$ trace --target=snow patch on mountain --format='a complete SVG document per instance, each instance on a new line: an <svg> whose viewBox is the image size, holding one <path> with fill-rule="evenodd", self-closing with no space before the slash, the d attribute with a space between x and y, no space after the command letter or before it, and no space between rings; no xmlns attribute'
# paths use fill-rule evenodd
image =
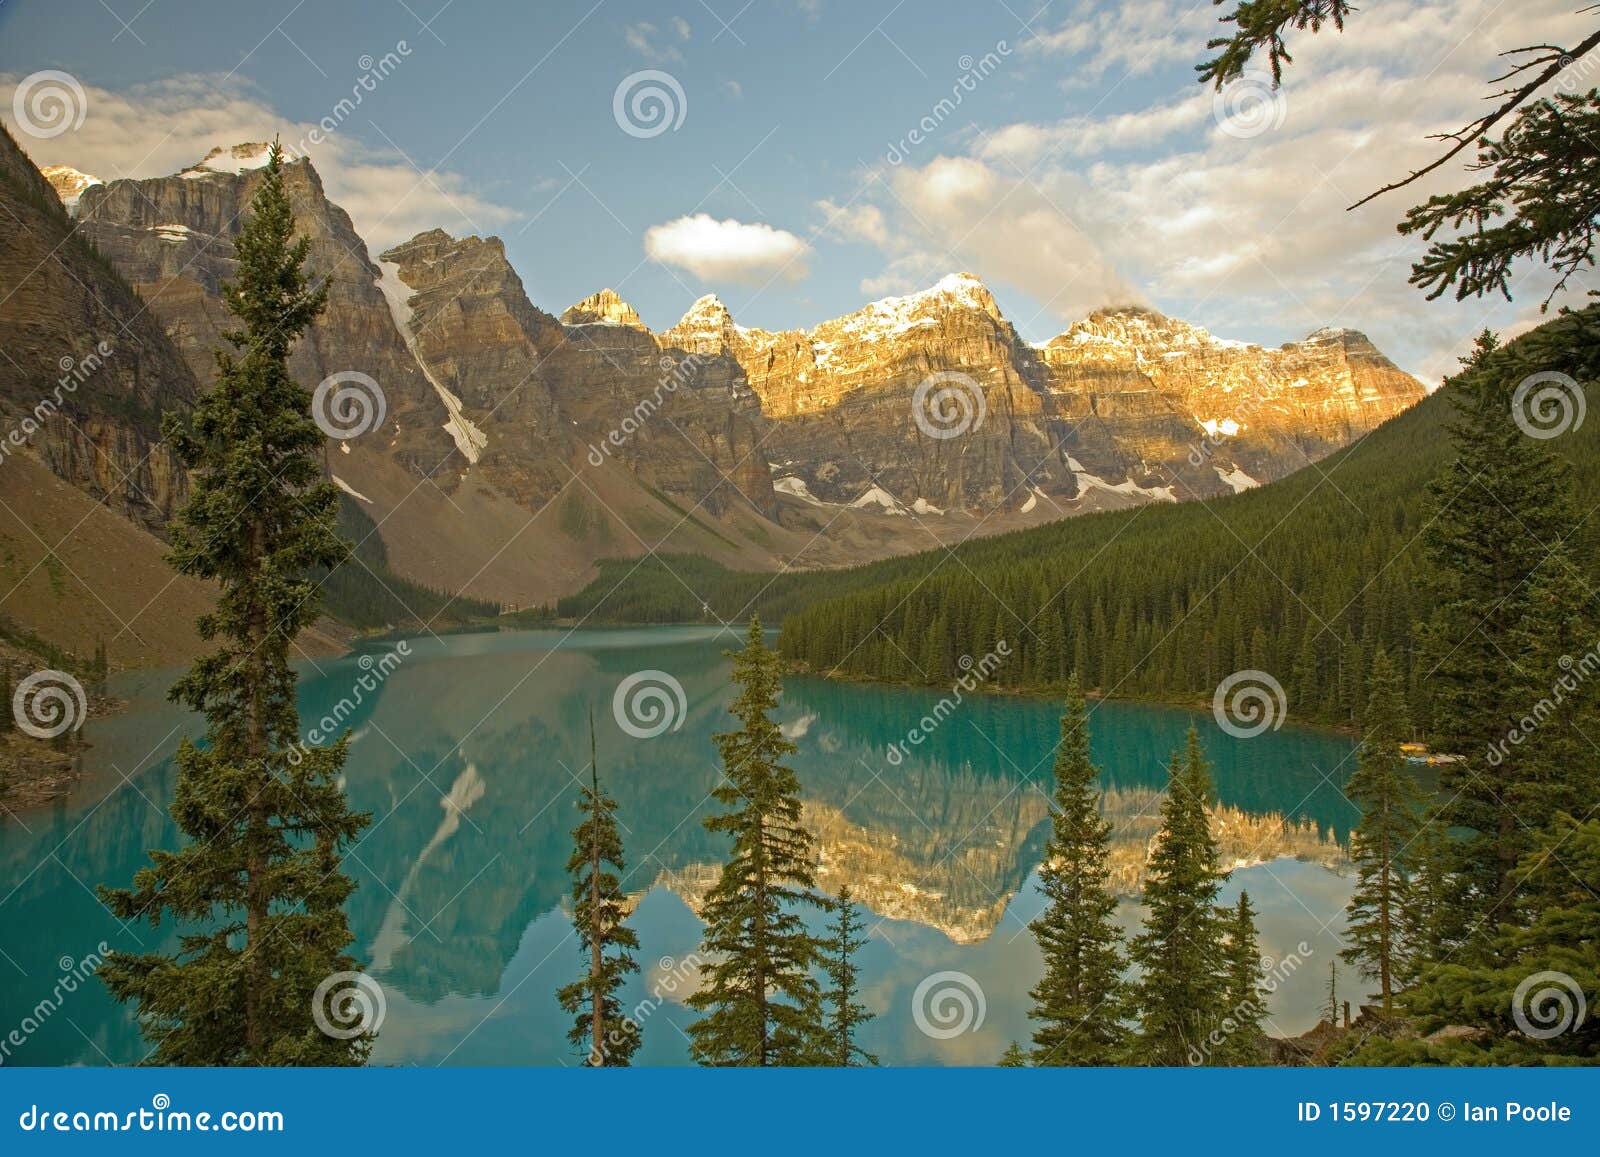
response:
<svg viewBox="0 0 1600 1157"><path fill-rule="evenodd" d="M1236 493L1259 486L1259 482L1244 471L1236 466L1231 470L1225 470L1219 466L1213 466L1215 471L1222 482L1226 483Z"/></svg>
<svg viewBox="0 0 1600 1157"><path fill-rule="evenodd" d="M337 475L330 474L330 478L337 488L359 501L370 504L372 500L358 491Z"/></svg>
<svg viewBox="0 0 1600 1157"><path fill-rule="evenodd" d="M213 148L201 161L177 174L182 179L195 179L222 174L231 174L235 175L264 167L270 158L270 144L263 142L248 142L230 146ZM285 150L284 157L288 162L295 159Z"/></svg>
<svg viewBox="0 0 1600 1157"><path fill-rule="evenodd" d="M820 506L833 505L824 502L813 495L804 479L792 475L778 478L773 481L773 488L776 492L788 495L802 500L813 505Z"/></svg>
<svg viewBox="0 0 1600 1157"><path fill-rule="evenodd" d="M50 184L69 213L73 213L77 208L82 192L91 186L105 184L101 179L66 165L53 165L42 168L40 172Z"/></svg>
<svg viewBox="0 0 1600 1157"><path fill-rule="evenodd" d="M851 508L860 509L875 506L881 507L886 513L893 515L906 515L906 508L888 492L879 486L872 486L849 504Z"/></svg>
<svg viewBox="0 0 1600 1157"><path fill-rule="evenodd" d="M384 297L395 325L418 367L434 389L447 411L448 419L442 426L450 435L460 453L472 464L476 464L488 445L488 436L466 416L460 397L435 378L417 349L410 325L414 315L410 300L412 296L410 289L402 279L397 262L379 261L380 277L377 284Z"/></svg>
<svg viewBox="0 0 1600 1157"><path fill-rule="evenodd" d="M1085 470L1080 462L1069 456L1067 462L1079 484L1081 498L1085 488L1094 488L1128 497L1141 497L1159 501L1178 502L1172 486L1147 487L1141 486L1130 479L1114 484Z"/></svg>

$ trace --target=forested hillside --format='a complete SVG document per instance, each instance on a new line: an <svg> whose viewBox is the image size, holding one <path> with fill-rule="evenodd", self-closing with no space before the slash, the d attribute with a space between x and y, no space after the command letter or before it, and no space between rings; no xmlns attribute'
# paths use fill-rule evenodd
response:
<svg viewBox="0 0 1600 1157"><path fill-rule="evenodd" d="M860 677L939 683L1005 639L1012 653L995 678L1001 686L1049 689L1076 667L1087 686L1108 694L1170 698L1209 697L1223 676L1247 667L1269 672L1283 684L1294 719L1348 722L1362 701L1366 670L1379 644L1393 652L1414 701L1419 672L1412 661L1411 626L1428 618L1432 600L1423 583L1427 487L1446 460L1451 388L1447 387L1355 445L1280 482L1223 499L1090 516L847 571L779 576L735 574L693 559L607 565L594 585L560 604L559 613L625 621L704 619L702 602L721 618L782 619L782 653L817 670ZM1561 371L1590 386L1600 365L1600 306L1550 321L1497 354L1527 374ZM1591 421L1550 442L1572 462L1581 516L1600 500L1600 425ZM1578 531L1585 547L1596 539L1596 523L1585 516ZM1493 502L1486 492L1460 495L1456 502Z"/></svg>

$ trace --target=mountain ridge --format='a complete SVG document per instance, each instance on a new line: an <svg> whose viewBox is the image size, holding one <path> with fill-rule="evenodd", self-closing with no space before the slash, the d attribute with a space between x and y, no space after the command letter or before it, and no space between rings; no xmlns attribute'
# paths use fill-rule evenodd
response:
<svg viewBox="0 0 1600 1157"><path fill-rule="evenodd" d="M1275 350L1226 340L1142 307L1105 307L1040 345L1025 343L980 278L957 271L914 293L880 299L804 330L743 327L716 293L701 295L674 325L654 333L615 289L602 289L555 315L533 303L499 239L427 230L375 257L306 159L283 166L313 272L330 279L330 307L295 350L293 368L305 385L353 371L380 385L386 418L381 429L330 443L330 472L374 520L402 574L521 607L579 589L595 576L597 559L689 550L741 569L811 569L857 563L1094 510L1222 494L1285 474L1342 446L1422 397L1423 389L1356 332L1321 331ZM75 224L133 286L176 343L203 389L223 319L218 289L232 266L231 242L265 157L262 144L220 147L174 176L95 184L62 172L56 194L75 199Z"/></svg>

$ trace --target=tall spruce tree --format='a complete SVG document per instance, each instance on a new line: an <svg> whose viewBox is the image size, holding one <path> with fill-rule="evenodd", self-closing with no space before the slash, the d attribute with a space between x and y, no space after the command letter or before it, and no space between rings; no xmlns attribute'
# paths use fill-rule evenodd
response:
<svg viewBox="0 0 1600 1157"><path fill-rule="evenodd" d="M1524 856L1512 878L1517 887L1517 920L1497 927L1489 950L1468 962L1450 958L1427 967L1420 982L1401 996L1401 1006L1412 1018L1418 1033L1392 1041L1374 1041L1354 1059L1361 1064L1594 1064L1600 1061L1600 1024L1590 1000L1600 985L1600 820L1581 821L1563 814ZM1431 1039L1433 1032L1448 1025L1469 1025L1479 1032ZM1546 871L1547 865L1559 856L1561 871Z"/></svg>
<svg viewBox="0 0 1600 1157"><path fill-rule="evenodd" d="M1403 989L1413 983L1427 962L1439 958L1449 951L1444 936L1445 915L1453 894L1453 886L1449 876L1449 866L1452 856L1449 831L1437 808L1429 808L1421 816L1417 833L1404 854L1411 870L1405 905L1400 909L1401 923L1399 941L1404 951L1392 960L1396 986Z"/></svg>
<svg viewBox="0 0 1600 1157"><path fill-rule="evenodd" d="M1403 914L1409 906L1411 878L1408 856L1418 833L1423 797L1417 781L1407 773L1400 746L1409 732L1399 678L1385 651L1377 652L1370 672L1370 697L1363 723L1365 733L1358 753L1358 767L1346 787L1346 796L1363 812L1351 838L1351 856L1358 880L1348 907L1347 936L1351 944L1340 953L1343 959L1378 981L1382 1010L1392 1011L1394 991L1407 970L1403 963L1408 954Z"/></svg>
<svg viewBox="0 0 1600 1157"><path fill-rule="evenodd" d="M589 723L591 745L590 784L583 787L578 805L583 817L573 832L574 849L567 866L573 880L574 923L587 969L582 977L559 989L558 998L563 1009L577 1016L567 1038L583 1050L586 1065L593 1067L626 1067L642 1041L639 1023L624 1014L618 994L628 974L639 970L631 951L639 947L636 933L625 925L624 896L619 875L625 871L623 846L616 818L616 801L601 791L598 778L594 721L591 709Z"/></svg>
<svg viewBox="0 0 1600 1157"><path fill-rule="evenodd" d="M1263 1022L1266 1015L1262 977L1262 966L1254 911L1247 893L1242 891L1236 905L1227 916L1224 976L1224 1007L1219 1027L1221 1044L1214 1054L1221 1064L1236 1066L1260 1065L1265 1062Z"/></svg>
<svg viewBox="0 0 1600 1157"><path fill-rule="evenodd" d="M1431 731L1438 747L1464 758L1441 772L1442 821L1460 834L1448 844L1451 891L1442 914L1444 933L1453 942L1488 936L1508 914L1511 874L1532 836L1517 816L1514 784L1524 776L1522 750L1512 750L1494 767L1487 756L1506 735L1508 724L1530 706L1519 702L1517 671L1507 658L1515 653L1517 631L1528 615L1532 582L1549 554L1572 530L1569 471L1542 440L1531 437L1516 422L1515 389L1535 369L1514 346L1503 351L1487 331L1448 388L1457 413L1449 430L1455 455L1429 489L1432 509L1425 539L1438 606L1423 633L1423 665L1432 708Z"/></svg>
<svg viewBox="0 0 1600 1157"><path fill-rule="evenodd" d="M1512 631L1510 695L1518 714L1506 727L1517 727L1519 744L1503 738L1501 750L1514 754L1515 777L1503 786L1522 837L1523 852L1536 845L1561 815L1585 816L1600 798L1600 759L1596 759L1593 739L1600 731L1600 619L1594 582L1582 572L1579 552L1566 541L1554 544L1528 583L1528 598L1522 619ZM1545 864L1552 873L1564 871L1556 862Z"/></svg>
<svg viewBox="0 0 1600 1157"><path fill-rule="evenodd" d="M1222 922L1214 905L1223 876L1218 867L1218 847L1210 829L1208 811L1215 791L1196 731L1190 729L1184 754L1175 754L1170 765L1168 791L1161 810L1161 827L1149 866L1144 896L1147 914L1142 931L1131 943L1130 956L1141 972L1132 994L1141 1028L1131 1053L1139 1064L1185 1066L1216 1025L1225 995L1225 959Z"/></svg>
<svg viewBox="0 0 1600 1157"><path fill-rule="evenodd" d="M876 1066L879 1059L856 1044L856 1032L874 1016L858 999L860 988L856 954L864 943L860 910L853 900L849 888L844 886L833 903L834 919L831 936L824 946L825 955L823 964L830 986L825 995L828 1010L826 1063L837 1067Z"/></svg>
<svg viewBox="0 0 1600 1157"><path fill-rule="evenodd" d="M812 835L802 826L798 778L782 761L796 749L772 718L781 692L778 655L766 646L758 618L751 620L745 649L733 653L733 682L741 689L730 708L739 725L735 730L716 735L724 779L712 794L728 810L705 820L707 830L732 836L732 854L704 902L702 951L712 962L702 971L703 987L688 999L689 1006L705 1014L690 1027L691 1055L701 1064L747 1066L811 1064L826 1051L820 992L811 970L820 962L817 940L807 932L800 910L826 904L814 890L815 855Z"/></svg>
<svg viewBox="0 0 1600 1157"><path fill-rule="evenodd" d="M287 369L288 350L326 303L326 287L312 288L304 271L308 241L291 242L295 220L282 183L282 151L274 144L235 247L238 277L224 287L224 302L241 327L225 335L235 352L217 351L217 381L184 422L169 414L163 432L193 481L190 496L173 531L172 566L218 584L217 608L197 622L202 636L219 644L173 685L171 697L206 717L205 747L184 740L177 753L178 777L171 814L189 842L176 851L154 850L129 889L100 890L117 918L204 924L204 930L183 934L177 955L113 953L99 974L118 1001L134 1000L156 1064L344 1065L363 1062L372 1044L370 1034L339 1040L318 1030L312 996L326 978L358 968L345 949L353 941L342 906L355 887L341 869L342 851L370 818L351 811L336 777L345 759L346 737L325 748L297 748L296 676L289 663L292 640L318 615L318 592L307 571L337 565L348 549L334 532L336 489L320 479L321 433L309 414L309 396Z"/></svg>
<svg viewBox="0 0 1600 1157"><path fill-rule="evenodd" d="M1037 1022L1033 1063L1043 1066L1105 1065L1117 1062L1125 1046L1126 987L1123 980L1122 936L1114 920L1117 901L1108 889L1110 825L1099 814L1098 770L1091 761L1087 708L1076 672L1070 677L1055 760L1051 836L1039 871L1047 908L1031 925L1044 960L1044 976L1030 993L1033 1003L1028 1016Z"/></svg>

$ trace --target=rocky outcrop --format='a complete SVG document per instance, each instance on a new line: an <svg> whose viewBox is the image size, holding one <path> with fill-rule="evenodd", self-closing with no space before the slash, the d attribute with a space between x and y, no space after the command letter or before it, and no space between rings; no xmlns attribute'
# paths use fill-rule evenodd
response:
<svg viewBox="0 0 1600 1157"><path fill-rule="evenodd" d="M496 554L454 564L452 550L414 551L433 583L484 582L475 592L524 604L577 587L595 558L661 548L680 527L698 536L675 549L710 551L732 566L837 565L1077 513L1138 503L1218 496L1281 476L1342 446L1422 396L1422 388L1354 331L1325 330L1275 350L1228 341L1143 308L1103 309L1039 347L1024 342L978 277L954 273L923 292L882 300L807 330L768 331L741 326L717 295L700 297L674 326L655 334L613 289L600 290L555 317L532 303L500 240L426 232L372 260L344 211L328 200L310 162L295 159L282 170L313 273L329 283L329 308L292 351L291 370L306 385L352 370L379 383L389 412L381 432L338 446L338 479L379 518L385 536L439 542L473 538L469 511L494 507ZM266 156L263 144L222 147L173 177L105 183L69 167L31 181L74 205L80 233L128 280L204 389L226 326L220 288L234 270L232 247ZM61 434L48 447L55 468L93 488L110 483L93 446L130 453L114 421ZM524 542L529 564L498 554L506 536L558 498L559 551ZM157 453L151 478L132 460L114 458L154 500L146 517L158 523L172 496ZM558 590L536 563L539 552L559 560Z"/></svg>
<svg viewBox="0 0 1600 1157"><path fill-rule="evenodd" d="M1215 496L1281 476L1336 449L1418 400L1424 390L1354 331L1322 331L1277 350L1214 338L1203 330L1143 309L1102 310L1038 349L1024 344L980 280L956 273L921 293L880 301L811 330L770 333L738 327L715 297L702 298L667 335L689 348L726 352L737 358L777 429L767 444L781 486L832 504L869 499L889 509L993 511L1029 507L1042 496L1072 503L1093 493L1135 501Z"/></svg>
<svg viewBox="0 0 1600 1157"><path fill-rule="evenodd" d="M205 387L215 376L214 349L227 348L223 333L232 326L221 302L221 286L236 270L233 248L266 158L265 145L247 144L212 151L203 161L171 177L116 181L83 189L77 204L78 231L130 282L185 357L195 378ZM309 240L307 270L328 285L328 307L291 351L290 369L308 388L338 372L359 372L377 381L384 395L389 453L409 470L448 478L452 446L442 427L447 417L396 328L379 284L380 274L345 211L327 199L319 175L306 159L284 164L283 181L296 215L296 234Z"/></svg>
<svg viewBox="0 0 1600 1157"><path fill-rule="evenodd" d="M141 525L162 534L186 491L186 480L161 442L160 425L164 412L184 412L195 402L197 384L186 363L138 297L72 227L51 186L9 136L0 132L0 210L9 224L0 234L0 349L0 419L4 426L0 460L32 449L55 474Z"/></svg>
<svg viewBox="0 0 1600 1157"><path fill-rule="evenodd" d="M1144 475L1176 479L1180 496L1203 496L1278 478L1341 447L1422 398L1423 386L1380 354L1362 334L1349 330L1320 330L1301 341L1274 349L1216 338L1203 329L1142 308L1098 311L1037 350L1054 408L1065 425L1063 444L1089 472L1110 479Z"/></svg>
<svg viewBox="0 0 1600 1157"><path fill-rule="evenodd" d="M639 329L645 328L637 313L610 288L601 290L570 307L561 316L561 322L566 325L614 324Z"/></svg>

